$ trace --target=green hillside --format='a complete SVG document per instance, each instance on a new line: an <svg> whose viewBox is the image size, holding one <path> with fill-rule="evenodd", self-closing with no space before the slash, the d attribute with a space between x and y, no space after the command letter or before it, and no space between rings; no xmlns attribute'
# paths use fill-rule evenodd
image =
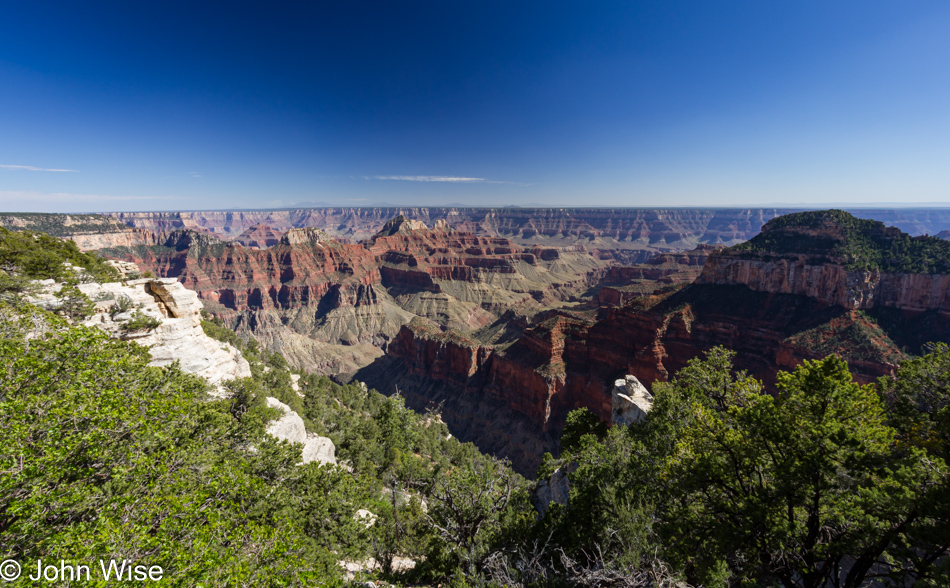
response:
<svg viewBox="0 0 950 588"><path fill-rule="evenodd" d="M725 253L745 257L766 258L801 255L816 256L819 262L843 263L848 270L874 270L892 273L950 274L950 241L928 236L913 237L878 221L861 219L841 210L825 210L789 214L773 219L764 225L760 234L746 242L728 249Z"/></svg>

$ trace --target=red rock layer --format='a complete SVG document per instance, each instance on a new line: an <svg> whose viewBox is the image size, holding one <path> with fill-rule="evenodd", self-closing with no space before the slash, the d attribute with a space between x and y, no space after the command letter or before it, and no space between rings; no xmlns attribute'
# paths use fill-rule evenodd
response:
<svg viewBox="0 0 950 588"><path fill-rule="evenodd" d="M221 242L212 237L188 231L179 231L156 236L159 246L108 250L108 254L131 261L162 276L179 277L186 287L196 290L202 299L216 302L233 311L263 310L275 308L290 309L320 305L333 309L341 304L359 305L374 302L371 286L378 284L396 291L417 291L440 292L439 281L480 282L492 274L516 274L519 262L534 265L557 260L560 254L556 249L539 247L524 249L503 238L480 236L445 229L444 224L434 230L410 228L403 219L390 228L391 234L381 234L360 244L340 242L318 228L291 229L275 244L266 249L247 248L235 242ZM535 298L544 299L546 285L539 285ZM258 235L270 235L259 227ZM554 290L563 284L551 284Z"/></svg>
<svg viewBox="0 0 950 588"><path fill-rule="evenodd" d="M265 225L254 225L235 238L236 242L240 243L244 246L250 248L264 249L278 244L284 233L273 229Z"/></svg>
<svg viewBox="0 0 950 588"><path fill-rule="evenodd" d="M596 302L602 306L622 306L630 300L656 294L673 286L691 283L699 276L703 266L710 254L721 248L716 246L702 245L689 252L657 254L646 262L631 266L614 266L607 269L601 281L601 287L596 296Z"/></svg>
<svg viewBox="0 0 950 588"><path fill-rule="evenodd" d="M919 312L935 309L950 314L950 275L910 274L891 274L875 271L848 271L841 264L817 263L804 256L793 259L778 259L771 261L739 258L727 255L710 257L700 279L700 283L715 284L740 284L756 291L799 294L851 309L869 309L877 307L888 307Z"/></svg>
<svg viewBox="0 0 950 588"><path fill-rule="evenodd" d="M401 360L416 379L445 381L466 394L482 395L502 401L508 409L523 415L541 431L559 433L570 410L585 406L606 421L610 419L610 391L614 380L629 373L648 385L667 380L691 359L719 344L737 352L735 364L773 387L778 370L791 369L805 359L817 359L834 352L848 361L857 380L867 382L892 372L902 356L888 335L859 312L829 305L801 296L757 293L740 286L692 286L676 293L642 299L639 304L607 309L602 319L593 321L557 314L527 329L521 339L501 352L415 322L402 328L386 353ZM856 328L869 335L866 344L854 346L850 337Z"/></svg>

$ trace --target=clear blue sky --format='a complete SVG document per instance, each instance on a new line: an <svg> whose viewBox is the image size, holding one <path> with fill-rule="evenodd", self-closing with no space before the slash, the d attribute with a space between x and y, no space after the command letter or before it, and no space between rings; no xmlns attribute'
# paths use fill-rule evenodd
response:
<svg viewBox="0 0 950 588"><path fill-rule="evenodd" d="M394 204L704 206L789 204L950 203L950 1L798 1L394 2L31 2L6 2L0 20L0 210L47 211L142 210L275 207L310 201L345 205Z"/></svg>

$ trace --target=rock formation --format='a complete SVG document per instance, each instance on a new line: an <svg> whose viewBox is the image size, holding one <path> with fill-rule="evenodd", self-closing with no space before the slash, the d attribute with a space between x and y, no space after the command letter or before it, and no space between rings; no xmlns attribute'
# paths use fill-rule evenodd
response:
<svg viewBox="0 0 950 588"><path fill-rule="evenodd" d="M612 398L612 423L616 425L628 425L640 423L651 409L653 404L653 397L635 376L628 375L624 378L616 380L611 394Z"/></svg>
<svg viewBox="0 0 950 588"><path fill-rule="evenodd" d="M129 278L130 276L139 277L140 273L138 266L134 263L110 259L105 262L106 264L110 265L117 270L123 279Z"/></svg>
<svg viewBox="0 0 950 588"><path fill-rule="evenodd" d="M320 463L337 464L335 456L335 446L329 438L307 433L303 419L287 405L272 397L266 397L267 407L279 409L283 415L268 424L266 432L275 438L302 445L302 465L315 461Z"/></svg>
<svg viewBox="0 0 950 588"><path fill-rule="evenodd" d="M545 515L553 503L565 506L569 504L570 488L569 475L578 469L577 462L571 462L555 470L548 479L539 480L532 493L531 498L533 504L541 516Z"/></svg>
<svg viewBox="0 0 950 588"><path fill-rule="evenodd" d="M701 245L688 252L657 254L645 262L630 266L619 265L608 268L600 282L596 298L597 303L602 306L621 306L633 299L653 295L694 281L700 274L706 261L711 253L722 248L718 246Z"/></svg>
<svg viewBox="0 0 950 588"><path fill-rule="evenodd" d="M580 249L522 248L505 239L481 236L449 229L444 222L430 230L422 223L397 216L370 239L356 244L339 241L318 228L289 229L276 245L264 250L250 249L200 233L179 230L167 234L157 246L105 250L111 256L135 262L159 275L177 277L203 299L207 308L239 332L247 332L271 349L280 350L294 365L308 370L334 374L351 372L374 360L413 316L426 317L454 330L471 331L487 327L509 310L531 313L581 294L597 280L607 263Z"/></svg>
<svg viewBox="0 0 950 588"><path fill-rule="evenodd" d="M888 307L915 312L922 312L933 309L950 313L950 275L904 273L896 274L877 271L849 271L840 263L818 263L804 256L793 259L781 258L767 261L741 258L727 254L710 258L699 280L699 284L742 285L756 291L802 295L827 303L851 309L866 310L878 307Z"/></svg>
<svg viewBox="0 0 950 588"><path fill-rule="evenodd" d="M648 393L633 389L613 394L617 380L630 374L647 386L668 379L691 359L718 344L737 351L736 365L772 386L779 371L833 352L848 360L857 379L866 382L891 372L904 356L903 347L913 351L928 339L950 339L946 297L949 272L893 271L902 262L882 253L893 243L932 247L932 241L920 241L840 214L784 217L768 223L760 236L744 245L722 251L695 243L733 243L749 237L774 215L768 211L591 211L435 209L404 209L384 220L376 209L327 209L256 213L122 216L125 223L153 223L164 231L181 222L206 231L178 230L165 234L156 245L107 250L106 254L143 265L159 275L180 277L220 319L286 355L293 365L346 378L351 372L386 394L397 391L417 410L437 409L459 439L476 442L483 451L510 457L521 473L533 474L544 451L557 452L557 440L568 412L583 405L607 422L620 409L619 421L636 422L648 406ZM251 249L209 234L233 237L262 222L286 234L268 249ZM359 242L340 241L333 235L364 239ZM643 260L641 253L660 253Z"/></svg>
<svg viewBox="0 0 950 588"><path fill-rule="evenodd" d="M950 244L934 237L912 237L882 223L858 219L839 210L792 215L767 223L760 234L748 244L710 255L697 284L742 285L755 291L802 295L825 303L858 310L886 307L917 313L933 310L950 313Z"/></svg>
<svg viewBox="0 0 950 588"><path fill-rule="evenodd" d="M248 248L265 249L279 243L284 233L273 229L265 225L256 225L249 228L234 239L237 242Z"/></svg>
<svg viewBox="0 0 950 588"><path fill-rule="evenodd" d="M183 371L204 377L221 393L220 384L230 379L251 376L249 365L238 350L229 344L217 341L205 335L200 325L201 303L194 292L186 289L174 279L151 279L145 278L122 283L95 283L79 284L76 288L96 303L97 313L86 321L86 325L101 328L115 337L134 341L149 348L153 365L164 366L178 361ZM154 328L131 331L126 327L137 313L155 320L159 324ZM127 299L128 309L118 313L113 310L122 299Z"/></svg>
<svg viewBox="0 0 950 588"><path fill-rule="evenodd" d="M665 382L688 362L718 344L736 351L735 368L746 370L770 387L775 386L777 372L793 368L803 360L835 354L848 361L856 380L866 382L891 373L904 357L902 348L915 349L928 340L950 340L950 326L942 302L945 300L944 274L903 274L901 284L917 284L921 279L927 286L915 293L911 287L892 299L893 304L861 310L849 301L826 294L822 280L804 282L808 289L785 292L781 284L794 281L795 269L777 281L728 281L733 274L718 274L719 259L744 261L734 249L710 253L702 279L686 287L635 298L619 306L610 305L595 314L562 310L538 313L515 341L498 348L415 322L404 327L387 349L387 357L377 360L382 365L397 361L399 369L411 375L400 381L400 390L417 407L435 399L445 407L443 417L460 438L509 456L522 473L532 474L543 451L556 452L556 441L568 412L583 405L607 422L618 408L621 422L637 422L650 406L649 393L637 383ZM465 428L465 419L482 421L503 406L509 420L487 432ZM817 276L849 271L844 264L862 261L825 261L845 269L820 270ZM791 242L802 248L816 248L812 240ZM878 285L873 291L879 301L888 290ZM775 250L761 253L773 258L787 255ZM359 373L373 379L373 365ZM516 444L508 431L518 431ZM385 385L384 381L372 380L371 385ZM636 380L617 379L629 374ZM390 380L395 368L388 368Z"/></svg>
<svg viewBox="0 0 950 588"><path fill-rule="evenodd" d="M655 250L688 250L700 243L730 245L752 238L770 218L796 211L789 209L672 209L494 208L430 207L357 208L326 207L283 210L126 213L111 213L112 217L128 226L160 232L186 228L205 230L226 238L234 238L255 225L264 224L278 231L307 227L321 228L337 237L345 237L356 241L368 238L380 231L387 221L399 215L432 226L441 219L450 228L492 236L506 237L519 244L563 245L579 241L606 249L637 247ZM914 235L935 234L950 227L950 209L858 209L850 211L859 217L876 219Z"/></svg>

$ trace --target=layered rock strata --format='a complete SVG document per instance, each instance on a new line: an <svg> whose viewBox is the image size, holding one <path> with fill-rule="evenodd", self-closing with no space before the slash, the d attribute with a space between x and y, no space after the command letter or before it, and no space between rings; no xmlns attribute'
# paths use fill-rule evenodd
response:
<svg viewBox="0 0 950 588"><path fill-rule="evenodd" d="M318 207L282 210L126 213L110 213L113 218L128 226L160 232L186 228L209 231L226 238L232 238L254 226L263 224L277 231L306 227L322 228L335 236L361 240L376 234L390 218L400 215L432 226L443 219L450 228L492 236L503 236L522 244L569 240L607 243L624 247L651 247L687 250L700 243L729 245L752 238L769 219L795 211L791 209L704 209L494 208L434 207L382 207L370 208ZM852 213L859 217L879 220L914 235L935 234L950 227L950 209L853 209Z"/></svg>
<svg viewBox="0 0 950 588"><path fill-rule="evenodd" d="M645 262L631 266L615 266L608 268L600 282L595 299L600 306L621 306L633 299L653 295L673 288L677 286L692 283L700 274L709 255L722 248L717 246L702 245L688 252L657 254Z"/></svg>
<svg viewBox="0 0 950 588"><path fill-rule="evenodd" d="M607 263L580 249L522 248L503 238L481 236L449 229L444 221L429 230L422 223L397 216L370 239L357 244L338 241L319 228L288 229L277 244L263 250L222 242L208 235L184 231L170 232L158 246L106 250L109 255L135 262L157 274L176 277L199 294L210 310L240 333L248 333L272 349L280 349L294 365L314 372L333 373L352 371L372 361L413 316L427 317L449 328L470 331L485 328L510 309L533 312L578 295L595 282Z"/></svg>
<svg viewBox="0 0 950 588"><path fill-rule="evenodd" d="M669 379L692 359L719 344L736 352L735 366L752 374L773 389L779 371L792 369L803 361L835 354L847 361L856 380L867 383L892 373L905 356L902 348L914 350L927 340L950 340L950 322L946 318L944 274L900 274L903 289L887 287L890 277L877 280L867 296L856 296L848 284L846 262L829 258L830 246L821 227L815 231L798 228L794 239L781 241L788 247L801 247L805 253L760 250L756 259L745 259L744 249L709 252L701 279L689 286L639 297L617 306L607 306L596 316L558 311L538 314L517 341L497 349L414 323L402 329L387 353L418 381L438 382L471 398L500 403L526 423L522 430L534 431L537 442L508 447L522 471L530 471L552 437L556 438L569 411L583 405L606 421L619 410L623 422L637 422L650 406L649 394L633 382L648 384ZM725 264L741 264L772 264L766 274L722 272ZM474 432L467 440L504 446L498 427L489 433ZM448 414L447 423L464 420L464 415ZM804 260L807 271L801 271L790 261ZM844 250L868 251L849 242ZM524 448L537 447L534 459ZM637 380L616 379L629 374Z"/></svg>
<svg viewBox="0 0 950 588"><path fill-rule="evenodd" d="M726 254L710 257L699 279L698 284L741 285L760 292L796 294L850 309L866 310L878 307L888 307L915 312L922 312L933 309L950 313L950 275L936 275L905 273L894 274L877 271L849 271L842 264L818 263L805 256L792 259L761 260L740 258Z"/></svg>

